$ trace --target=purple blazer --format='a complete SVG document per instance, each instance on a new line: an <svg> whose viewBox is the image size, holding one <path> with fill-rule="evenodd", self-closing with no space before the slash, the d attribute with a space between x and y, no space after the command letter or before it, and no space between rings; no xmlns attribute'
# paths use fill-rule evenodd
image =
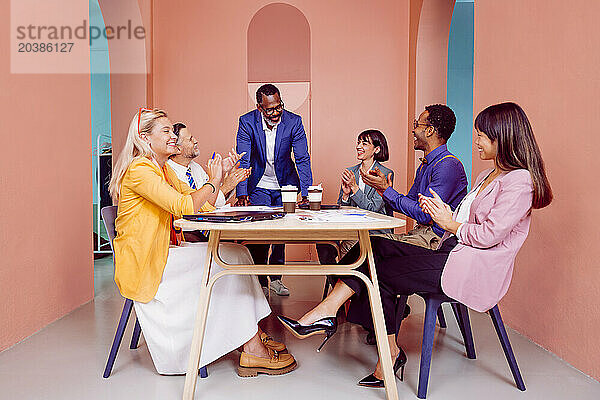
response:
<svg viewBox="0 0 600 400"><path fill-rule="evenodd" d="M458 233L459 244L451 251L443 271L441 281L443 292L450 297L479 312L487 311L498 303L508 290L511 281L515 258L528 234L530 224L533 193L532 179L529 172L523 168L501 174L476 196L471 205L468 222L463 224ZM492 171L488 169L478 176L474 189ZM446 232L442 240L450 235Z"/></svg>

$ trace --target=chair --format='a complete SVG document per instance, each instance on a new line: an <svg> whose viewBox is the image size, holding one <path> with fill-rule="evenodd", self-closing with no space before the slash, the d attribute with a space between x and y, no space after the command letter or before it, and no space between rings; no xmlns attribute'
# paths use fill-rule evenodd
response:
<svg viewBox="0 0 600 400"><path fill-rule="evenodd" d="M125 301L114 339L103 375L104 379L110 376L116 357L118 351L122 341L123 337L131 312L134 302L130 299L125 299ZM109 240L114 258L113 240L116 234L115 227L115 222L117 211L117 206L108 206L101 209L101 216L106 230L109 237ZM136 316L136 320L129 349L137 349L139 339L141 332L141 327ZM199 369L200 378L206 378L208 375L206 366Z"/></svg>
<svg viewBox="0 0 600 400"><path fill-rule="evenodd" d="M426 305L425 312L421 357L417 398L426 399L429 374L434 340L436 316L440 319L440 327L445 328L445 320L442 325L443 313L438 312L441 310L441 304L447 302L451 304L455 316L465 344L467 358L472 359L476 358L474 343L469 319L468 308L463 304L442 294L420 293L416 293L424 299ZM488 310L514 379L518 389L522 391L526 390L524 383L497 305ZM397 317L401 316L404 311L404 307L396 307ZM400 304L406 304L406 298L400 302Z"/></svg>

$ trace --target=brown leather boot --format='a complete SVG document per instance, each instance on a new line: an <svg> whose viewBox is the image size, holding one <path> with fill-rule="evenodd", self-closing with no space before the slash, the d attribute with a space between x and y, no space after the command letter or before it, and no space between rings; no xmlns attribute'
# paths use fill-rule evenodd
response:
<svg viewBox="0 0 600 400"><path fill-rule="evenodd" d="M279 353L287 353L287 349L284 343L278 342L276 341L271 337L267 334L263 332L263 333L260 334L260 338L263 345L269 349L276 351Z"/></svg>
<svg viewBox="0 0 600 400"><path fill-rule="evenodd" d="M290 372L296 368L297 364L293 356L287 353L279 353L268 348L269 356L268 358L259 357L243 352L241 354L238 369L238 375L241 377L252 377L256 376L260 373L271 375L281 375Z"/></svg>

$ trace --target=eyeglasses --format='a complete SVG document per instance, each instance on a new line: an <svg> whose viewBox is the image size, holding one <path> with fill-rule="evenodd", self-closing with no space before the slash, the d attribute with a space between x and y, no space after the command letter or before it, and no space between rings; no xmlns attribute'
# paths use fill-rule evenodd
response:
<svg viewBox="0 0 600 400"><path fill-rule="evenodd" d="M141 118L141 114L143 110L144 111L152 112L152 110L147 108L140 107L138 113L138 124L137 128L138 132L138 136L142 137L141 136L140 127Z"/></svg>
<svg viewBox="0 0 600 400"><path fill-rule="evenodd" d="M415 129L419 126L426 126L428 127L433 125L428 124L424 124L417 122L419 121L415 119L413 123L413 128Z"/></svg>
<svg viewBox="0 0 600 400"><path fill-rule="evenodd" d="M284 107L284 103L282 102L280 102L280 103L278 106L269 108L264 108L262 105L260 106L263 111L268 115L272 115L275 111L280 112L282 111Z"/></svg>

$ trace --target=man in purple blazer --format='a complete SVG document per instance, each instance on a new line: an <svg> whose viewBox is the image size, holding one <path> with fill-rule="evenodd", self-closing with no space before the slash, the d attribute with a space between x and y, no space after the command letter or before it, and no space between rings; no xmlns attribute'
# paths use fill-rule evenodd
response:
<svg viewBox="0 0 600 400"><path fill-rule="evenodd" d="M245 153L240 162L242 168L253 168L250 177L238 185L236 190L237 198L236 205L257 205L282 206L280 188L289 184L299 188L304 202L308 203L308 188L312 183L312 175L307 140L301 117L284 109L279 90L273 84L264 84L256 92L257 109L240 116L236 141L238 154ZM248 245L248 247L256 264L266 264L269 245ZM289 290L283 283L280 276L271 276L270 289L279 295L285 296L289 295ZM272 245L272 251L268 264L284 264L284 245ZM265 276L259 276L259 280L266 293L267 280ZM291 160L293 151L295 163Z"/></svg>

